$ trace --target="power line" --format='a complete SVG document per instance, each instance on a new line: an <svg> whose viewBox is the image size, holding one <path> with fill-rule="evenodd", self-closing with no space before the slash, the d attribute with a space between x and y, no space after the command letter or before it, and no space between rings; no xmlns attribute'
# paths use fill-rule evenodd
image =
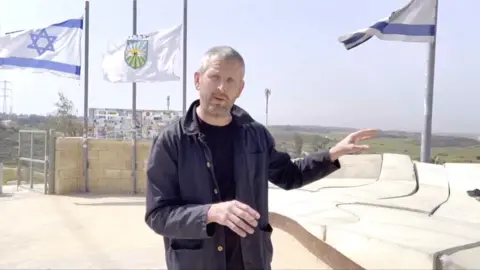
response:
<svg viewBox="0 0 480 270"><path fill-rule="evenodd" d="M1 81L2 85L2 91L0 95L0 96L3 100L2 113L5 115L9 115L11 114L13 109L12 98L12 93L11 82L4 80L5 81ZM8 104L7 100L10 99L10 111L8 108ZM10 88L8 87L10 84Z"/></svg>

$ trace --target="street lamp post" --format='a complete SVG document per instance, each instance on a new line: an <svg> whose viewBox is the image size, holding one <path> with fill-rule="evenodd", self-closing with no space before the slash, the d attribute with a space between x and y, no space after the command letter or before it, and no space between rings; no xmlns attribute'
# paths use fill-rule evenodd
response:
<svg viewBox="0 0 480 270"><path fill-rule="evenodd" d="M265 118L266 116L265 122L265 126L269 127L268 126L268 114L269 102L269 98L271 94L271 90L267 88L265 90L266 106L266 113Z"/></svg>

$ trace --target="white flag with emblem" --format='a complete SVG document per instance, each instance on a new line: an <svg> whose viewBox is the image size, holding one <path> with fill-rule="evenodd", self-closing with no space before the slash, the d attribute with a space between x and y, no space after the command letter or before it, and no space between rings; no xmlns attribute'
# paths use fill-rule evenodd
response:
<svg viewBox="0 0 480 270"><path fill-rule="evenodd" d="M6 33L0 37L0 69L11 69L24 70L37 73L48 73L80 80L83 19L80 19L72 19L43 28L24 30Z"/></svg>
<svg viewBox="0 0 480 270"><path fill-rule="evenodd" d="M182 29L182 25L177 26L166 30L162 30L145 35L137 35L129 38L113 47L104 55L102 67L105 80L117 83L179 81L180 78L175 70L179 62L180 50L180 44Z"/></svg>

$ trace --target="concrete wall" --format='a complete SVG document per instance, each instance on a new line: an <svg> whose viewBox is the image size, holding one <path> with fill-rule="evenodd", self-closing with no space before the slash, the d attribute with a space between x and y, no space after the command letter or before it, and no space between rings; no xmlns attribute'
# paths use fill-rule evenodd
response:
<svg viewBox="0 0 480 270"><path fill-rule="evenodd" d="M91 193L114 194L130 194L133 190L131 141L119 141L111 139L91 139L88 144L89 158L89 190ZM82 138L70 138L58 138L56 142L55 194L67 194L77 192L83 192L85 188L83 168L82 143ZM327 178L352 178L356 184L363 179L375 179L379 177L382 164L382 155L372 154L373 155L351 156L346 156L341 158L342 168ZM146 172L145 168L151 146L151 141L137 141L137 183L136 187L137 193L143 194L145 192L146 176ZM320 183L314 183L312 188L316 190L316 185L323 185L325 180Z"/></svg>
<svg viewBox="0 0 480 270"><path fill-rule="evenodd" d="M132 174L132 164L131 141L119 141L108 139L93 139L88 142L89 160L89 191L93 193L114 194L127 194L131 193L133 189ZM56 142L55 185L55 194L65 194L84 191L85 186L84 181L82 149L82 138L58 138ZM138 193L144 193L146 181L145 165L150 151L151 141L137 141L137 148L137 183L136 187Z"/></svg>

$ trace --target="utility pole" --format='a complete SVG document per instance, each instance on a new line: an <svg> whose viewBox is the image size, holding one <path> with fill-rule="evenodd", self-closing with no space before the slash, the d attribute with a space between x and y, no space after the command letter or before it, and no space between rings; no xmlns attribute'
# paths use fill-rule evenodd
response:
<svg viewBox="0 0 480 270"><path fill-rule="evenodd" d="M167 96L167 111L170 111L170 96Z"/></svg>
<svg viewBox="0 0 480 270"><path fill-rule="evenodd" d="M5 116L9 116L12 112L12 93L11 82L4 80L2 83L2 91L0 95L0 96L3 100L2 112ZM10 97L10 111L8 108L8 104L7 99L9 99ZM10 88L8 87L10 84Z"/></svg>
<svg viewBox="0 0 480 270"><path fill-rule="evenodd" d="M269 102L269 98L271 94L271 90L267 88L265 90L266 106L266 113L265 118L266 116L265 122L265 126L268 127L268 114Z"/></svg>

